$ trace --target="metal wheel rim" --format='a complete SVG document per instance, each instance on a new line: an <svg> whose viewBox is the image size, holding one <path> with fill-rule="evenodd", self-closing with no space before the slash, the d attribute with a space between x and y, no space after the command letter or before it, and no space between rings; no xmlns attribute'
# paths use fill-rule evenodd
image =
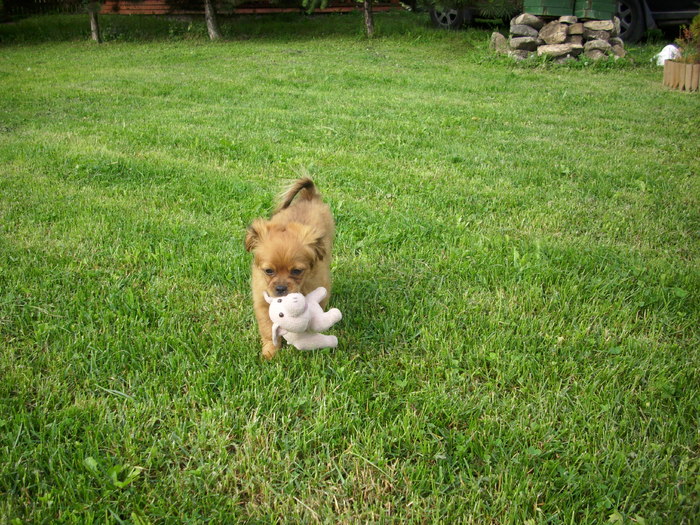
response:
<svg viewBox="0 0 700 525"><path fill-rule="evenodd" d="M630 7L626 3L622 2L617 2L617 15L620 20L621 29L621 33L626 33L630 27L632 23L632 11Z"/></svg>
<svg viewBox="0 0 700 525"><path fill-rule="evenodd" d="M458 15L458 11L454 9L448 9L446 10L436 10L436 16L438 23L442 26L447 27L451 27L454 23Z"/></svg>

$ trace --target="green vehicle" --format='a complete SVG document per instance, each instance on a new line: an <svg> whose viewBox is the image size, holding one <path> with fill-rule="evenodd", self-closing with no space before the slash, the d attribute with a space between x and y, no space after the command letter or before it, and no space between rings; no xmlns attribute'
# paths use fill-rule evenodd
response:
<svg viewBox="0 0 700 525"><path fill-rule="evenodd" d="M691 19L700 13L700 0L617 0L615 12L621 22L621 38L631 44L641 39L648 30L652 29L672 27L690 23ZM523 0L458 0L454 3L447 1L443 4L434 3L429 6L431 19L436 26L447 29L456 29L471 24L475 18L508 18L522 12Z"/></svg>
<svg viewBox="0 0 700 525"><path fill-rule="evenodd" d="M458 0L453 3L448 0L443 3L433 3L428 0L428 4L431 20L438 27L445 29L457 29L471 24L475 18L506 19L516 15L522 11L523 4L522 0Z"/></svg>

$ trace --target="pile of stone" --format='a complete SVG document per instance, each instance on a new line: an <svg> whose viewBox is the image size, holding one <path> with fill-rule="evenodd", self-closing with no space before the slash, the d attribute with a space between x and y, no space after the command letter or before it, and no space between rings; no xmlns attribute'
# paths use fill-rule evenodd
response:
<svg viewBox="0 0 700 525"><path fill-rule="evenodd" d="M581 21L575 16L563 16L556 19L541 17L525 13L511 19L509 39L500 33L493 33L491 40L491 47L499 52L507 54L517 59L524 59L534 55L552 57L557 63L576 59L582 55L594 60L610 57L617 58L624 57L626 53L623 42L619 37L620 31L620 20L616 17L611 20L589 20Z"/></svg>

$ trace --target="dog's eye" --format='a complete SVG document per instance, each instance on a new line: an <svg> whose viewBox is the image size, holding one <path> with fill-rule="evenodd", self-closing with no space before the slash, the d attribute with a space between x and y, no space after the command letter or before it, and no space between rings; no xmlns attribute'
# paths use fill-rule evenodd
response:
<svg viewBox="0 0 700 525"><path fill-rule="evenodd" d="M263 270L268 276L272 276L275 273L273 269L268 268Z"/></svg>
<svg viewBox="0 0 700 525"><path fill-rule="evenodd" d="M303 269L294 269L290 272L292 276L299 276L303 273Z"/></svg>

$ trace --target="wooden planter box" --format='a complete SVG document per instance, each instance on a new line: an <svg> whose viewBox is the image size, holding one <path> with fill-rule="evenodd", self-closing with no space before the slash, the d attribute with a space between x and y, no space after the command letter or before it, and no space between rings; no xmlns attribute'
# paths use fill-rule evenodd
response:
<svg viewBox="0 0 700 525"><path fill-rule="evenodd" d="M610 20L614 16L616 9L616 0L523 0L523 12L540 16L566 16L573 15L583 19L593 19Z"/></svg>
<svg viewBox="0 0 700 525"><path fill-rule="evenodd" d="M672 89L690 91L698 91L700 79L700 64L696 63L689 63L672 60L667 60L664 64L664 71L663 84Z"/></svg>
<svg viewBox="0 0 700 525"><path fill-rule="evenodd" d="M524 0L523 5L524 12L535 15L542 16L566 16L573 15L575 0Z"/></svg>
<svg viewBox="0 0 700 525"><path fill-rule="evenodd" d="M582 19L587 19L608 20L612 19L616 11L616 4L615 0L576 0L575 4L574 15Z"/></svg>

